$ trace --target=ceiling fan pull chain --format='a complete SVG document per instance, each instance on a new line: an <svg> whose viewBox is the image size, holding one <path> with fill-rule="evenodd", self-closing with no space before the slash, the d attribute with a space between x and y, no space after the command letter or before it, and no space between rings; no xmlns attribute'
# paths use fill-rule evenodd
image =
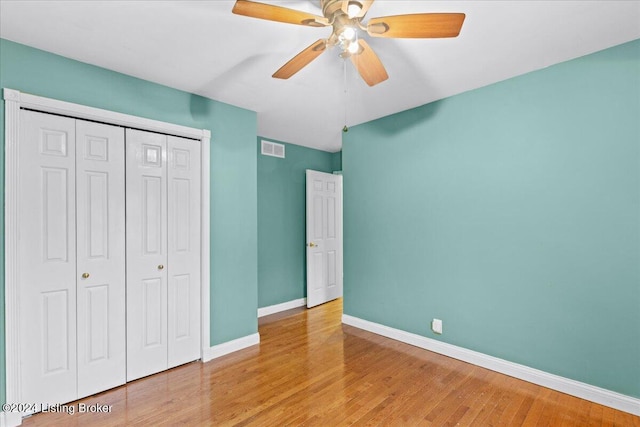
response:
<svg viewBox="0 0 640 427"><path fill-rule="evenodd" d="M346 58L343 58L343 66L344 88L344 123L343 132L348 132L347 121L347 111L348 105L347 99L348 101L347 80L347 73Z"/></svg>

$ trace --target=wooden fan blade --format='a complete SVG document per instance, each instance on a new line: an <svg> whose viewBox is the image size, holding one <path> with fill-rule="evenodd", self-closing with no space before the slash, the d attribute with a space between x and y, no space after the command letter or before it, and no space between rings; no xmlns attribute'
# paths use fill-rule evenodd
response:
<svg viewBox="0 0 640 427"><path fill-rule="evenodd" d="M352 17L363 17L367 12L371 6L374 0L343 0L342 9L344 13L348 15L348 8L350 3L356 3L360 5L360 12Z"/></svg>
<svg viewBox="0 0 640 427"><path fill-rule="evenodd" d="M300 11L278 6L255 2L247 0L237 0L232 10L234 14L273 21L309 26L316 27L322 27L330 25L326 18Z"/></svg>
<svg viewBox="0 0 640 427"><path fill-rule="evenodd" d="M320 39L305 49L289 61L274 73L272 77L282 79L288 79L312 61L318 56L326 50L326 39Z"/></svg>
<svg viewBox="0 0 640 427"><path fill-rule="evenodd" d="M361 52L350 57L352 62L362 77L369 86L373 86L388 79L388 75L381 61L365 40L361 39L358 42L361 48Z"/></svg>
<svg viewBox="0 0 640 427"><path fill-rule="evenodd" d="M423 14L414 14L380 17L370 19L367 26L368 34L374 37L405 38L438 38L457 37L460 31L466 15L462 13L425 13Z"/></svg>

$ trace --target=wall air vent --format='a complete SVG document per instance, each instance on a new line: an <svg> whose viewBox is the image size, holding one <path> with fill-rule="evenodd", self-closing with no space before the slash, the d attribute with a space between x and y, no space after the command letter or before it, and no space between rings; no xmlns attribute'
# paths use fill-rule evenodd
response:
<svg viewBox="0 0 640 427"><path fill-rule="evenodd" d="M276 157L281 158L285 158L285 145L263 140L261 142L261 154L264 155Z"/></svg>

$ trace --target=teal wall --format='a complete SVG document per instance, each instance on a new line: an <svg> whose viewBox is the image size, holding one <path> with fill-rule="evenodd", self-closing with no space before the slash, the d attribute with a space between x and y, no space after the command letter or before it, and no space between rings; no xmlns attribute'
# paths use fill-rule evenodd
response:
<svg viewBox="0 0 640 427"><path fill-rule="evenodd" d="M629 43L352 128L343 140L345 313L632 396L640 398L640 40ZM434 317L444 321L444 335L434 335L428 327Z"/></svg>
<svg viewBox="0 0 640 427"><path fill-rule="evenodd" d="M257 175L255 144L257 132L256 113L111 71L82 63L5 40L0 40L0 87L7 87L42 96L148 118L212 131L211 156L211 345L218 344L257 332ZM2 381L0 381L0 400L4 403L4 302L0 306L0 345ZM0 140L4 148L4 104L0 102ZM4 272L0 276L0 301L4 301ZM4 177L4 164L2 160L0 176ZM0 247L4 244L3 232ZM0 209L0 217L5 210Z"/></svg>
<svg viewBox="0 0 640 427"><path fill-rule="evenodd" d="M262 137L258 139L257 149L258 161L258 270L259 283L258 288L258 307L264 307L306 297L306 275L305 224L306 220L305 205L305 170L310 169L330 173L340 169L341 153L330 153L278 141L274 141L285 145L285 159L260 155Z"/></svg>

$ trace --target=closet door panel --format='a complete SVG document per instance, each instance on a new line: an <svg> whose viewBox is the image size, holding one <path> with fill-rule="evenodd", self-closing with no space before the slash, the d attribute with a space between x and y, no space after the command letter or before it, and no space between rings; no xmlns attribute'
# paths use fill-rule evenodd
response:
<svg viewBox="0 0 640 427"><path fill-rule="evenodd" d="M169 368L195 360L200 358L200 290L201 286L200 269L200 193L201 189L200 144L196 141L169 135L167 148L168 156L168 325L168 364Z"/></svg>
<svg viewBox="0 0 640 427"><path fill-rule="evenodd" d="M75 149L75 123L73 119L23 110L20 114L21 129L19 151L19 184L20 188L18 204L20 214L19 235L20 306L19 311L21 339L21 402L68 402L76 399L76 314Z"/></svg>
<svg viewBox="0 0 640 427"><path fill-rule="evenodd" d="M167 199L166 136L137 130L126 129L126 167L127 183L126 187L127 245L127 382L167 369L167 268Z"/></svg>
<svg viewBox="0 0 640 427"><path fill-rule="evenodd" d="M125 205L124 128L76 120L77 242L77 271L78 397L83 397L124 384L126 380L125 269Z"/></svg>

